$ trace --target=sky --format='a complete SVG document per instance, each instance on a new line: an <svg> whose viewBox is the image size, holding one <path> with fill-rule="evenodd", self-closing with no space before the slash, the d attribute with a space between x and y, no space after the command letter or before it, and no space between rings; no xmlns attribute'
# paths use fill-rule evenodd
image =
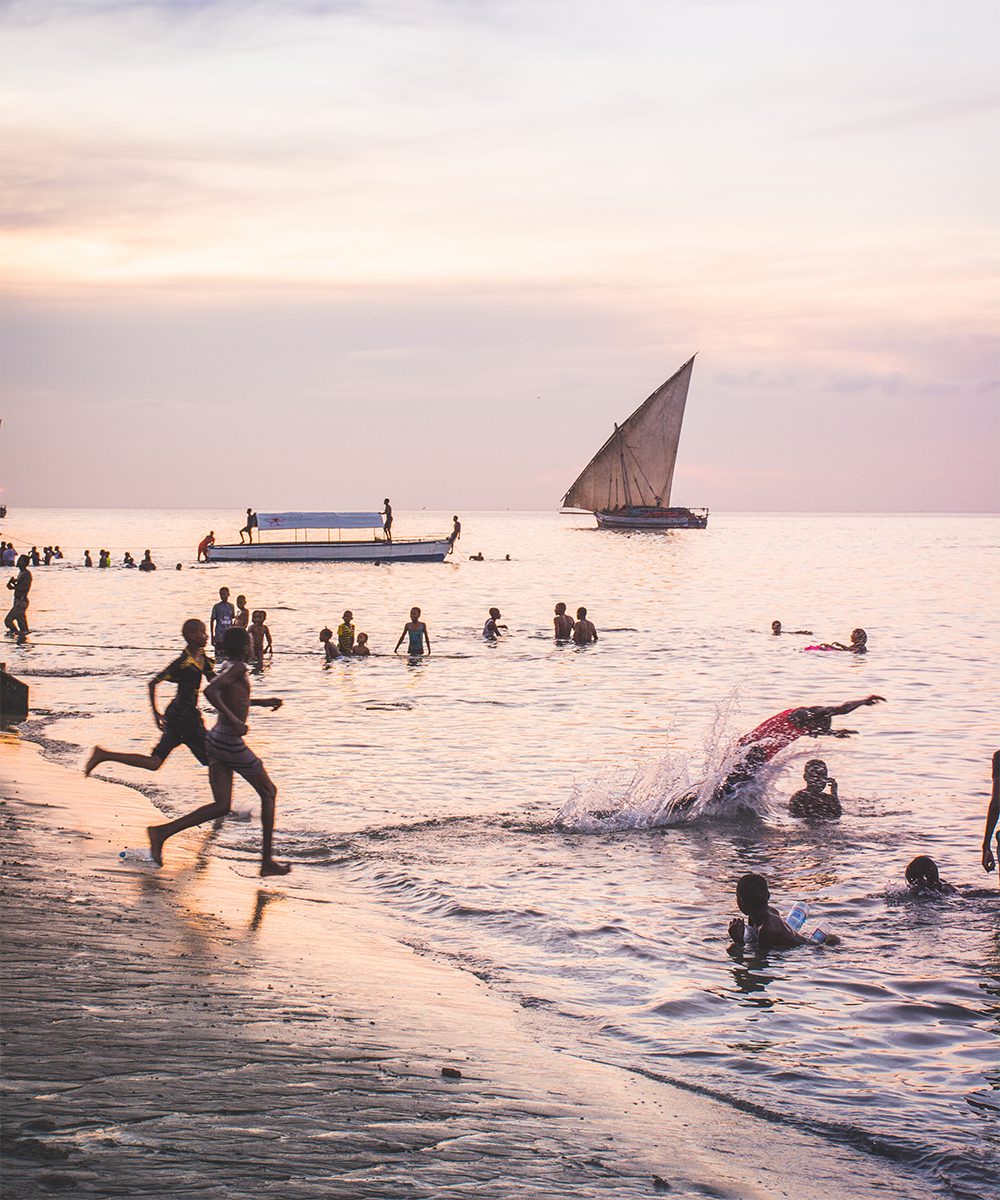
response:
<svg viewBox="0 0 1000 1200"><path fill-rule="evenodd" d="M0 0L0 151L3 161L0 495L8 505L371 509L387 494L399 509L552 509L613 427L692 355L697 353L674 484L674 503L753 511L996 511L1000 506L1000 388L997 352L998 75L1000 9L987 1L822 3L805 0L383 0Z"/></svg>

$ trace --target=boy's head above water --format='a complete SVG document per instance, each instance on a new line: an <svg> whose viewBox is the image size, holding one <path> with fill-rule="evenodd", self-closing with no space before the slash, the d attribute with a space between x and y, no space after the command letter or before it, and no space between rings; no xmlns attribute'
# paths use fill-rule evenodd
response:
<svg viewBox="0 0 1000 1200"><path fill-rule="evenodd" d="M819 759L808 760L805 765L803 775L807 788L822 790L825 786L829 777L826 763Z"/></svg>
<svg viewBox="0 0 1000 1200"><path fill-rule="evenodd" d="M748 916L754 916L762 912L766 912L770 896L768 884L766 878L756 873L746 873L737 882L736 891L737 905L741 912Z"/></svg>
<svg viewBox="0 0 1000 1200"><path fill-rule="evenodd" d="M914 887L936 888L940 883L940 874L936 863L928 856L922 855L913 859L906 867L905 876L907 884Z"/></svg>

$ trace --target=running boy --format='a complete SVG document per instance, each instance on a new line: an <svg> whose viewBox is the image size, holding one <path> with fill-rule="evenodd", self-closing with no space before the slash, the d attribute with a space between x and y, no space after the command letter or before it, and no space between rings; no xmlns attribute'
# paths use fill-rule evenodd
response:
<svg viewBox="0 0 1000 1200"><path fill-rule="evenodd" d="M215 674L213 661L204 654L208 639L206 628L201 620L192 618L184 622L181 632L185 642L185 650L149 682L148 688L154 721L162 736L149 755L113 752L95 745L85 766L86 777L103 762L114 762L156 772L173 750L182 744L187 746L198 762L204 766L208 763L203 720L198 707L198 696L202 678L210 682ZM178 690L163 715L159 712L156 701L156 687L163 682L175 683Z"/></svg>
<svg viewBox="0 0 1000 1200"><path fill-rule="evenodd" d="M262 847L260 875L286 875L291 868L274 860L272 851L276 790L262 763L243 740L247 730L246 719L250 705L278 709L283 702L277 698L251 699L247 664L251 651L250 638L246 630L231 627L223 638L222 651L228 661L224 669L206 688L205 697L218 713L218 721L206 738L213 801L176 820L147 828L151 856L158 865L162 865L162 849L165 842L180 831L227 815L231 809L234 772L240 774L257 792L261 800Z"/></svg>

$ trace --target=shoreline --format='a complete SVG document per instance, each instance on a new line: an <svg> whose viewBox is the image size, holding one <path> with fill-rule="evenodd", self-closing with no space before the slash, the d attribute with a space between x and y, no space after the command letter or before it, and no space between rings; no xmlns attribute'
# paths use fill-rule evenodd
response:
<svg viewBox="0 0 1000 1200"><path fill-rule="evenodd" d="M494 995L478 979L400 944L374 914L295 892L295 878L262 881L212 854L210 826L176 837L164 869L118 863L116 852L160 813L142 793L46 762L38 748L4 733L1 820L5 830L5 1175L13 1194L150 1195L396 1197L484 1194L492 1197L643 1196L667 1191L676 1196L824 1198L850 1178L854 1195L909 1196L917 1182L882 1162L674 1087L539 1043L517 1006ZM441 1076L443 1067L461 1071L460 1080Z"/></svg>

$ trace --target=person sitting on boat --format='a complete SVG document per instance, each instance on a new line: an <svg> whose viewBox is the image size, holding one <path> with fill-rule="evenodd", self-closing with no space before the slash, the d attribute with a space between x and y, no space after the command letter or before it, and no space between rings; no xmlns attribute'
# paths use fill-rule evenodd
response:
<svg viewBox="0 0 1000 1200"><path fill-rule="evenodd" d="M803 772L806 787L794 793L789 803L789 812L792 817L807 819L834 819L842 816L842 808L839 799L837 781L829 776L826 763L819 759L811 759L806 764Z"/></svg>
<svg viewBox="0 0 1000 1200"><path fill-rule="evenodd" d="M198 544L197 553L197 562L205 561L209 562L209 552L215 541L214 531L210 531Z"/></svg>
<svg viewBox="0 0 1000 1200"><path fill-rule="evenodd" d="M595 625L587 617L587 610L584 606L577 609L577 619L573 626L572 639L578 645L584 645L595 643L599 640Z"/></svg>
<svg viewBox="0 0 1000 1200"><path fill-rule="evenodd" d="M771 634L775 636L779 636L784 633L787 634L812 636L813 631L801 630L784 630L779 620L774 620L771 624Z"/></svg>

